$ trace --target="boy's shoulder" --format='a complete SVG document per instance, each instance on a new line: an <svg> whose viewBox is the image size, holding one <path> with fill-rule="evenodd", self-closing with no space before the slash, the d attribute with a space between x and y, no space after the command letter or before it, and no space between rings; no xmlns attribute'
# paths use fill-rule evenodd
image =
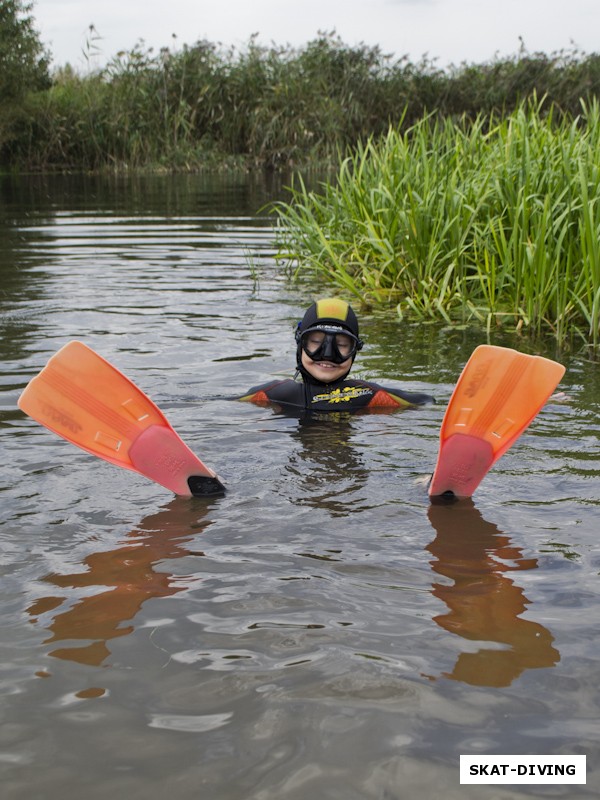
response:
<svg viewBox="0 0 600 800"><path fill-rule="evenodd" d="M369 381L355 380L348 382L371 388L373 392L373 397L369 405L370 407L381 406L389 406L412 407L435 403L434 397L425 393L417 392L408 392L398 387L383 385Z"/></svg>
<svg viewBox="0 0 600 800"><path fill-rule="evenodd" d="M267 404L273 402L282 402L286 403L297 402L304 398L304 383L289 378L288 379L272 380L251 388L242 396L238 398L239 400L261 404Z"/></svg>

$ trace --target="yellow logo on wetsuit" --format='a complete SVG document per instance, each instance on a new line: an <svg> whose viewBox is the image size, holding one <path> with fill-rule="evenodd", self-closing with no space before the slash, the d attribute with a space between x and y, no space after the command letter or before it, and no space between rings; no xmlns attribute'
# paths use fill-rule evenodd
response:
<svg viewBox="0 0 600 800"><path fill-rule="evenodd" d="M311 403L323 402L334 403L342 403L347 402L362 396L374 394L369 387L359 387L345 387L342 389L338 388L330 392L313 396Z"/></svg>

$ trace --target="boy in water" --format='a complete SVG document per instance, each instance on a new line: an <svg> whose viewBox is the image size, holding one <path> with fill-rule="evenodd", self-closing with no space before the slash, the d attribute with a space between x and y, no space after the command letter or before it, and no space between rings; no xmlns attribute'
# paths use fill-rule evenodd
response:
<svg viewBox="0 0 600 800"><path fill-rule="evenodd" d="M294 379L272 381L250 389L241 399L263 405L274 404L286 409L301 409L321 412L326 411L356 411L362 409L386 408L390 409L418 406L435 400L427 394L406 392L397 388L384 387L368 381L349 379L348 375L358 352L362 349L363 343L359 337L359 325L356 315L347 302L338 298L328 298L316 301L309 308L296 329L297 355L297 371Z"/></svg>

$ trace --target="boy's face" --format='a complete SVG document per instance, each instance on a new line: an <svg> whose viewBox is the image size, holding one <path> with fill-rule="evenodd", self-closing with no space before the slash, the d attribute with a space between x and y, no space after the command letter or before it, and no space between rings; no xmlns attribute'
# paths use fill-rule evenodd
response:
<svg viewBox="0 0 600 800"><path fill-rule="evenodd" d="M352 357L339 364L336 364L330 361L313 361L303 349L301 356L302 365L307 371L312 376L318 381L325 383L334 382L346 375L352 365Z"/></svg>

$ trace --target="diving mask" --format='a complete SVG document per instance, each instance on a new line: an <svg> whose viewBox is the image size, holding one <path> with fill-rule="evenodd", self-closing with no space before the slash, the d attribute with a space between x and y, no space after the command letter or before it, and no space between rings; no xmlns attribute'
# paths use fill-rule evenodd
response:
<svg viewBox="0 0 600 800"><path fill-rule="evenodd" d="M297 337L302 349L312 361L326 361L336 364L341 364L349 359L353 359L358 351L362 349L363 343L360 339L343 327L329 324L318 324L302 332L297 331Z"/></svg>

